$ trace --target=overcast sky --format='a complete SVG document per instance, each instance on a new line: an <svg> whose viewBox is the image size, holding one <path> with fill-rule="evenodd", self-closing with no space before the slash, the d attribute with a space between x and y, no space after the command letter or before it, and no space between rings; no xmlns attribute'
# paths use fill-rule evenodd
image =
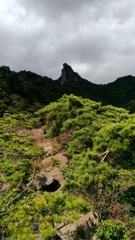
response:
<svg viewBox="0 0 135 240"><path fill-rule="evenodd" d="M111 82L122 76L129 75L135 76L135 0L0 0L0 66L4 65L9 66L11 70L19 71L22 70L29 70L38 74L56 79L60 76L63 63L67 63L82 77L94 83L106 83Z"/></svg>

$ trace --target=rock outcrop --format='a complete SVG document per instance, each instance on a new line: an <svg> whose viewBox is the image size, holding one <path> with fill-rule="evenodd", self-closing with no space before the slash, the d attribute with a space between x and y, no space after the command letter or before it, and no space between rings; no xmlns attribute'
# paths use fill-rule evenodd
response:
<svg viewBox="0 0 135 240"><path fill-rule="evenodd" d="M39 129L27 130L24 129L18 132L19 137L20 136L27 136L33 139L38 145L43 147L45 153L44 158L39 165L40 171L37 172L30 185L34 190L52 192L59 190L61 191L62 183L63 185L64 176L60 169L61 167L67 165L65 164L69 164L69 161L68 156L66 152L56 152L54 155L54 149L55 143L56 145L55 139L44 139L44 133L43 129ZM85 215L81 216L81 218L73 223L65 225L64 223L58 224L55 225L55 226L57 230L57 235L49 239L52 240L75 240L79 239L88 240L90 239L95 240L99 240L96 235L95 232L96 227L98 226L99 222L98 216L93 213L93 210ZM75 76L73 70L72 70L69 65L67 68L71 70L71 74L69 72L66 76L70 76L73 81ZM43 238L38 236L37 240L43 240Z"/></svg>
<svg viewBox="0 0 135 240"><path fill-rule="evenodd" d="M39 190L44 191L53 192L57 191L60 187L61 186L58 180L56 179L54 179L53 175L51 173L47 172L43 172L41 173L36 175L36 176L33 180L32 184L31 185L35 190Z"/></svg>
<svg viewBox="0 0 135 240"><path fill-rule="evenodd" d="M43 142L44 131L41 127L40 129L35 129L29 130L23 129L19 131L18 132L18 136L26 136L31 138L36 142L41 143L39 142Z"/></svg>
<svg viewBox="0 0 135 240"><path fill-rule="evenodd" d="M65 64L64 62L63 67L60 79L61 85L62 85L69 82L75 82L81 79L81 78L78 73L74 72L72 68L71 69L71 65L70 67L66 62Z"/></svg>
<svg viewBox="0 0 135 240"><path fill-rule="evenodd" d="M80 239L87 240L91 239L94 240L98 240L97 236L95 234L95 228L98 226L99 222L98 217L96 218L94 213L92 211L88 213L87 214L82 216L79 220L75 221L73 224L69 224L62 228L58 231L58 235L60 236L62 240L67 240L76 239L74 240Z"/></svg>

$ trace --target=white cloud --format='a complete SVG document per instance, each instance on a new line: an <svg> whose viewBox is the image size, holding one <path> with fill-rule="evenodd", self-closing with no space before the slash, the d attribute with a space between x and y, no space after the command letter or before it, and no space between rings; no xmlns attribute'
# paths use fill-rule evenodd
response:
<svg viewBox="0 0 135 240"><path fill-rule="evenodd" d="M1 0L0 11L0 50L1 54L0 59L0 65L9 65L10 69L17 70L26 69L56 79L60 76L62 65L65 62L71 65L74 70L79 73L82 77L87 79L96 83L104 83L114 81L117 77L129 74L135 75L134 65L135 59L135 45L134 41L135 35L135 0L123 0L119 1L115 0L73 0L75 1L67 0L20 0Z"/></svg>

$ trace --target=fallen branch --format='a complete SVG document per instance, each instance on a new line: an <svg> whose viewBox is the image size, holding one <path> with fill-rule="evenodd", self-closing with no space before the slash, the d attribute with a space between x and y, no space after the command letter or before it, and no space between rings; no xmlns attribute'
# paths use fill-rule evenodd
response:
<svg viewBox="0 0 135 240"><path fill-rule="evenodd" d="M110 151L111 150L108 150L98 155L98 157L100 157L101 158L101 162L103 162ZM103 156L104 157L102 157L102 156Z"/></svg>

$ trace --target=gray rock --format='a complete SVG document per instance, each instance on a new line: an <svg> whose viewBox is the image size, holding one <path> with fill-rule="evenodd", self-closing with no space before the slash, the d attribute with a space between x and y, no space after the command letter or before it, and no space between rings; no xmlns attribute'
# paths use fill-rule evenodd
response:
<svg viewBox="0 0 135 240"><path fill-rule="evenodd" d="M52 184L53 180L53 176L46 172L42 173L41 173L37 175L36 176L33 181L32 183L32 187L37 190L39 190L46 187L46 186L50 186L48 185Z"/></svg>
<svg viewBox="0 0 135 240"><path fill-rule="evenodd" d="M61 185L60 184L58 180L56 179L54 179L53 175L49 172L45 172L41 173L37 175L36 176L33 180L32 184L31 185L32 188L36 190L46 191L50 192L54 192L59 189Z"/></svg>
<svg viewBox="0 0 135 240"><path fill-rule="evenodd" d="M60 79L61 83L61 85L62 85L68 82L78 81L80 78L81 80L81 78L78 73L74 72L72 68L71 69L71 65L70 67L66 62L65 64L64 62L63 67Z"/></svg>
<svg viewBox="0 0 135 240"><path fill-rule="evenodd" d="M58 233L62 240L71 240L75 239L75 240L79 239L88 240L92 239L94 240L98 240L95 234L95 228L98 226L99 222L98 218L95 218L95 217L92 211L85 215L84 215L78 220L74 223L73 224L69 224L61 228L60 229ZM82 238L79 238L79 233L80 231L83 236Z"/></svg>

